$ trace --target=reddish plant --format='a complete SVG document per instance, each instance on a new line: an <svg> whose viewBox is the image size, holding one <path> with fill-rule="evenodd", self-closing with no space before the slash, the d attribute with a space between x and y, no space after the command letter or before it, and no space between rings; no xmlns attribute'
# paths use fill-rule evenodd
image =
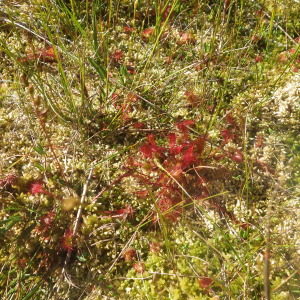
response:
<svg viewBox="0 0 300 300"><path fill-rule="evenodd" d="M162 197L157 203L157 206L159 210L159 214L166 220L168 220L172 222L176 222L181 215L182 211L181 205L179 206L180 203L178 199L171 198L166 197ZM158 216L155 216L153 220L155 223L158 219Z"/></svg>
<svg viewBox="0 0 300 300"><path fill-rule="evenodd" d="M158 215L160 215L165 219L175 222L181 215L183 202L182 195L182 187L189 189L187 178L187 171L195 165L199 163L204 148L205 138L201 137L194 140L190 139L187 135L189 126L194 125L194 121L187 120L177 123L181 132L180 134L170 133L168 137L169 141L168 146L159 146L153 134L148 135L148 142L141 146L140 150L146 160L139 162L130 160L129 168L142 168L144 171L143 173L135 171L133 176L138 179L141 184L149 185L156 190L158 200L156 204L158 211L152 220L156 221L159 219ZM156 176L150 179L145 173L148 169L151 173L155 172ZM148 194L147 190L141 191L145 198ZM163 169L156 164L161 160Z"/></svg>
<svg viewBox="0 0 300 300"><path fill-rule="evenodd" d="M135 250L133 249L127 249L123 254L124 260L127 261L132 261L136 259L136 255L137 255Z"/></svg>
<svg viewBox="0 0 300 300"><path fill-rule="evenodd" d="M123 52L121 50L117 50L113 53L112 57L115 62L119 62L120 60L123 56Z"/></svg>
<svg viewBox="0 0 300 300"><path fill-rule="evenodd" d="M127 219L129 217L133 218L133 215L135 211L132 207L131 205L126 205L124 209L120 209L113 211L104 211L104 213L109 215L113 218L121 218L123 220Z"/></svg>
<svg viewBox="0 0 300 300"><path fill-rule="evenodd" d="M202 289L204 289L204 292L208 295L210 294L212 290L211 291L210 287L213 283L213 280L211 278L207 277L204 277L199 279L199 284Z"/></svg>
<svg viewBox="0 0 300 300"><path fill-rule="evenodd" d="M65 251L74 250L73 245L73 234L72 230L68 228L69 229L66 229L63 236L61 237L60 242L60 249Z"/></svg>
<svg viewBox="0 0 300 300"><path fill-rule="evenodd" d="M275 170L267 164L262 161L258 159L256 161L256 166L261 170L265 172L269 173L273 175L275 174Z"/></svg>
<svg viewBox="0 0 300 300"><path fill-rule="evenodd" d="M214 180L221 180L225 174L226 167L222 167L222 172L215 171L221 166L216 165L215 159L219 161L228 158L237 163L243 162L244 158L243 153L236 148L223 149L229 141L236 140L230 129L225 129L220 132L223 139L219 146L215 146L211 143L208 144L209 138L205 136L192 137L192 127L196 123L192 120L183 120L176 123L178 129L177 133L171 132L167 136L159 141L154 134L149 134L146 141L139 149L139 153L134 157L129 158L123 169L130 170L129 175L135 178L138 184L144 186L136 192L136 195L144 199L150 196L155 198L155 211L152 217L153 222L157 222L162 219L175 223L182 215L183 208L189 206L193 201L198 200L200 204L208 202L208 207L216 209L222 215L230 218L234 223L238 222L232 214L215 199L211 197L209 190ZM227 117L232 130L236 130L237 125L234 119L230 116ZM127 215L126 209L106 213L113 215Z"/></svg>
<svg viewBox="0 0 300 300"><path fill-rule="evenodd" d="M148 39L155 33L155 29L154 27L150 27L143 30L145 31L142 32L142 36L144 39Z"/></svg>
<svg viewBox="0 0 300 300"><path fill-rule="evenodd" d="M184 96L185 94L186 98L187 101L190 105L195 107L199 105L201 101L200 97L194 94L194 93L187 90L186 92L185 90Z"/></svg>
<svg viewBox="0 0 300 300"><path fill-rule="evenodd" d="M36 230L42 233L44 233L48 231L51 227L53 224L54 219L56 214L53 212L49 212L45 214L39 219L39 223L40 223L37 227L36 225Z"/></svg>
<svg viewBox="0 0 300 300"><path fill-rule="evenodd" d="M38 49L36 53L31 52L27 53L25 57L20 59L19 60L19 61L25 63L23 62L39 61L43 62L52 63L57 62L57 57L56 55L53 47L49 47L45 49Z"/></svg>
<svg viewBox="0 0 300 300"><path fill-rule="evenodd" d="M162 19L165 20L166 20L169 15L171 11L172 6L170 5L168 5L162 13Z"/></svg>
<svg viewBox="0 0 300 300"><path fill-rule="evenodd" d="M180 37L177 41L178 46L179 45L183 45L188 43L191 39L191 35L189 33L183 32L181 32L179 33Z"/></svg>
<svg viewBox="0 0 300 300"><path fill-rule="evenodd" d="M17 178L17 176L13 174L8 174L6 177L1 180L0 181L0 187L5 187L13 185Z"/></svg>
<svg viewBox="0 0 300 300"><path fill-rule="evenodd" d="M257 55L255 58L255 62L258 63L263 61L263 56L261 55Z"/></svg>
<svg viewBox="0 0 300 300"><path fill-rule="evenodd" d="M184 133L188 133L189 131L189 127L191 127L196 123L192 120L184 120L176 123L179 130Z"/></svg>
<svg viewBox="0 0 300 300"><path fill-rule="evenodd" d="M133 266L133 267L137 273L144 273L145 271L145 265L141 262L136 262Z"/></svg>
<svg viewBox="0 0 300 300"><path fill-rule="evenodd" d="M255 146L259 148L263 147L263 141L264 137L263 134L258 134L256 140Z"/></svg>
<svg viewBox="0 0 300 300"><path fill-rule="evenodd" d="M200 286L204 289L206 289L210 287L212 285L213 281L211 278L207 277L202 277L204 278L200 278L199 281Z"/></svg>
<svg viewBox="0 0 300 300"><path fill-rule="evenodd" d="M19 259L17 263L18 263L18 264L23 270L25 268L27 263L27 259L23 258L24 259Z"/></svg>
<svg viewBox="0 0 300 300"><path fill-rule="evenodd" d="M123 31L124 29L124 33L131 33L137 29L132 27L126 26L124 26Z"/></svg>
<svg viewBox="0 0 300 300"><path fill-rule="evenodd" d="M239 150L238 149L234 149L234 152L231 156L232 160L233 160L238 163L239 163L243 162L244 158L244 157L243 153Z"/></svg>
<svg viewBox="0 0 300 300"><path fill-rule="evenodd" d="M61 198L43 189L43 182L34 182L30 184L29 190L32 195L39 194L44 194L58 199L62 200Z"/></svg>
<svg viewBox="0 0 300 300"><path fill-rule="evenodd" d="M150 247L150 252L154 253L154 254L158 253L161 249L161 247L159 243L153 242L151 242L149 243Z"/></svg>
<svg viewBox="0 0 300 300"><path fill-rule="evenodd" d="M144 123L140 122L136 122L132 124L132 127L136 129L144 129L146 126L145 127Z"/></svg>
<svg viewBox="0 0 300 300"><path fill-rule="evenodd" d="M230 130L229 129L225 129L221 131L221 134L223 138L223 143L225 144L229 142L229 141L233 139L233 136Z"/></svg>

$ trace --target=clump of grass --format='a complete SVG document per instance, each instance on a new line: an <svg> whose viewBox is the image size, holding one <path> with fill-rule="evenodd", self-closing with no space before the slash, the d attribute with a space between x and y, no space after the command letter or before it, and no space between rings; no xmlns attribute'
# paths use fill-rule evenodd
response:
<svg viewBox="0 0 300 300"><path fill-rule="evenodd" d="M294 212L298 207L296 201L298 196L297 143L299 107L290 91L297 88L296 74L299 68L299 9L294 5L236 1L149 1L45 1L3 2L1 13L0 49L1 53L0 120L1 136L0 189L1 298L94 299L108 297L115 299L144 299L148 298L175 299L205 299L270 298L270 292L278 299L298 296L297 284L296 227ZM285 81L290 81L286 88L281 87ZM280 97L287 94L284 104Z"/></svg>

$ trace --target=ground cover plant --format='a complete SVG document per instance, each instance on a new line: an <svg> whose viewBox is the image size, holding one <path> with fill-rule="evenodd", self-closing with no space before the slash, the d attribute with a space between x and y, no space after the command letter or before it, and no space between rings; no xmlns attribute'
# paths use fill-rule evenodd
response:
<svg viewBox="0 0 300 300"><path fill-rule="evenodd" d="M0 299L298 299L300 295L299 253L300 111L300 6L298 0L280 1L215 1L143 0L129 1L71 0L5 1L0 3L0 219Z"/></svg>

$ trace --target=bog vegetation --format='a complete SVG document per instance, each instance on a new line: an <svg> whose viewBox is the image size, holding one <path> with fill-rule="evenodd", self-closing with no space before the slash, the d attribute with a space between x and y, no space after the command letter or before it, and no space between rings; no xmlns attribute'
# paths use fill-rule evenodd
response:
<svg viewBox="0 0 300 300"><path fill-rule="evenodd" d="M218 1L142 0L107 1L69 0L9 1L3 0L0 5L0 156L0 299L255 299L298 299L300 295L299 251L300 113L300 5L298 0L264 1L222 0Z"/></svg>

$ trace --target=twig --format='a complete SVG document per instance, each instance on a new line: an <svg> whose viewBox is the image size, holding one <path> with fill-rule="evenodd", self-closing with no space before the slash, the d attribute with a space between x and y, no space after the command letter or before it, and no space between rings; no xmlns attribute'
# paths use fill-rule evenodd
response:
<svg viewBox="0 0 300 300"><path fill-rule="evenodd" d="M267 217L266 215L267 220L266 237L266 244L264 256L264 288L265 298L266 300L270 300L271 298L270 285L270 240L271 232L270 228L271 224L271 220L272 200L270 199L268 204Z"/></svg>
<svg viewBox="0 0 300 300"><path fill-rule="evenodd" d="M24 25L20 23L13 21L7 18L3 18L3 21L7 21L6 22L14 25L18 27L23 29L33 35L39 38L45 42L50 45L52 45L51 41L50 41L44 37L38 34L32 30L28 28ZM60 47L56 46L59 50L61 50Z"/></svg>
<svg viewBox="0 0 300 300"><path fill-rule="evenodd" d="M86 195L89 182L91 178L93 170L93 168L91 168L86 182L83 188L83 190L81 198L79 207L75 221L72 233L72 245L73 245L75 240L78 228L79 228L80 220L82 214L83 204L85 200ZM68 264L70 260L73 249L71 248L69 248L65 259L64 264L61 275L64 276L62 275L66 274L66 269Z"/></svg>

